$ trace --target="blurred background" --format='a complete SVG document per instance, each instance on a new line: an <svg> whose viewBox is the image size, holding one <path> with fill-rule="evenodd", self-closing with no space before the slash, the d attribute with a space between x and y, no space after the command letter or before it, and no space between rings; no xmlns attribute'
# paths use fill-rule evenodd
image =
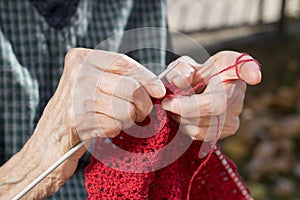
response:
<svg viewBox="0 0 300 200"><path fill-rule="evenodd" d="M241 115L241 125L239 131L232 137L220 142L223 152L237 164L239 172L250 189L255 199L262 200L287 199L300 200L300 0L176 0L168 0L168 14L169 28L188 35L202 45L211 55L218 51L226 49L249 53L262 64L263 80L259 86L249 86L246 96L244 109ZM172 43L175 49L196 58L196 51L180 39L175 33L172 38Z"/></svg>

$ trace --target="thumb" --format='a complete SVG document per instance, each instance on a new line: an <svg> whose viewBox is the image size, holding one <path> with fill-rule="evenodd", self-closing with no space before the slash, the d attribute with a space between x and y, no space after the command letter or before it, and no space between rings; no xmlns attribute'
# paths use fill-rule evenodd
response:
<svg viewBox="0 0 300 200"><path fill-rule="evenodd" d="M250 61L252 59L250 56L246 56L245 57L244 59L249 59L249 62L245 62L245 63L239 65L237 73L240 79L251 85L255 85L261 82L261 77L262 77L260 69L260 65L256 60Z"/></svg>

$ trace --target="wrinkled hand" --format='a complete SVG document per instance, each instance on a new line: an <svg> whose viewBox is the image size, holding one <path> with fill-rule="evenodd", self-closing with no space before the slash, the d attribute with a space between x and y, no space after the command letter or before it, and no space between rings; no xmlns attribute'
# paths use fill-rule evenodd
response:
<svg viewBox="0 0 300 200"><path fill-rule="evenodd" d="M200 82L207 81L205 86L197 90L196 93L190 96L179 97L172 99L165 99L161 102L163 108L174 113L173 118L181 124L180 128L182 132L186 133L196 140L206 140L210 141L216 138L215 133L219 124L220 128L220 138L225 138L235 133L239 126L239 116L242 110L246 87L246 83L253 85L258 84L261 80L261 75L260 68L257 63L252 61L244 63L238 64L238 76L235 68L232 68L216 76L210 77L229 66L233 65L241 54L237 52L229 51L224 51L216 54L203 64L199 64L190 58L185 56L179 58L179 63L174 70L170 72L167 76L168 81L172 83L177 87L183 89L191 88ZM218 123L216 116L221 116L222 122ZM253 59L249 56L244 56L241 60L249 59Z"/></svg>
<svg viewBox="0 0 300 200"><path fill-rule="evenodd" d="M56 126L60 129L64 128L64 131L57 131L53 132L57 140L67 140L63 143L68 145L64 148L69 149L81 140L87 140L96 137L107 137L112 138L119 134L122 129L130 127L136 121L142 121L149 113L153 106L150 97L161 98L165 95L165 89L163 84L159 78L137 62L125 55L105 51L84 49L78 48L70 51L66 57L64 70L59 84L57 90L44 111L44 115L51 119L51 126Z"/></svg>
<svg viewBox="0 0 300 200"><path fill-rule="evenodd" d="M107 137L112 138L119 134L121 130L131 127L133 123L143 121L152 109L152 102L150 97L161 98L165 95L165 89L163 84L158 77L134 60L124 55L102 51L92 51L80 49L69 53L65 65L67 68L63 76L69 82L73 85L73 106L68 107L74 111L74 117L73 126L80 135L81 139L85 140L94 137ZM75 68L75 73L79 70L76 79L68 74L74 74L73 69ZM84 53L89 54L85 60L80 59Z"/></svg>
<svg viewBox="0 0 300 200"><path fill-rule="evenodd" d="M9 177L10 179L17 180L17 183L11 184L8 189L12 191L9 197L14 195L23 188L44 171L81 140L88 140L94 137L107 137L112 138L119 134L121 129L130 127L136 121L141 121L148 115L152 108L152 102L150 97L161 98L165 95L165 88L162 82L155 75L140 64L132 59L124 55L105 51L77 48L79 49L73 49L66 55L64 70L55 93L48 103L41 118L38 123L33 135L21 151L6 166L7 171L15 170L15 178ZM61 185L74 173L79 159L87 149L83 147L74 154L46 178L36 187L27 194L26 199L41 199L58 190ZM19 170L15 165L22 166Z"/></svg>

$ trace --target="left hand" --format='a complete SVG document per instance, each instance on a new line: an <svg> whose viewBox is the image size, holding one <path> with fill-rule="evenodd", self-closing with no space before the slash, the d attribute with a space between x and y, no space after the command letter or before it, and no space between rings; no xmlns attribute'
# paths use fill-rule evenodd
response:
<svg viewBox="0 0 300 200"><path fill-rule="evenodd" d="M193 140L208 140L210 141L215 139L215 134L209 132L217 130L218 123L215 120L215 116L222 116L223 122L221 123L219 137L224 138L234 134L237 130L239 126L239 116L242 111L244 98L246 89L246 83L253 85L258 84L261 80L261 74L259 65L253 61L242 63L238 65L238 72L234 67L213 77L212 75L234 64L241 53L230 51L222 51L213 56L202 65L197 63L189 57L185 56L179 58L179 64L167 76L168 81L172 83L177 87L181 89L185 89L196 85L204 80L207 81L205 88L203 86L201 91L196 91L194 95L189 96L179 97L171 99L165 98L162 102L162 108L174 113L172 117L179 123L181 131L189 135ZM254 59L247 55L240 60L250 59Z"/></svg>

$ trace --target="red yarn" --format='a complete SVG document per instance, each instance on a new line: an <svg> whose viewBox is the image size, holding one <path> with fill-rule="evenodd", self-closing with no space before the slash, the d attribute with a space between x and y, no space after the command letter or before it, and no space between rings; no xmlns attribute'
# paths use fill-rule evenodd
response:
<svg viewBox="0 0 300 200"><path fill-rule="evenodd" d="M215 146L217 142L219 132L220 120L219 116L217 116L217 120L218 120L217 124L216 139L215 138L214 143L212 147L212 148L207 156L207 158L202 162L194 173L190 180L187 194L187 198L185 199L189 200L190 198L191 189L193 181L202 168L207 164L213 153L214 152L213 149Z"/></svg>
<svg viewBox="0 0 300 200"><path fill-rule="evenodd" d="M204 143L194 140L181 157L167 166L158 170L154 169L159 166L164 166L166 158L160 154L160 150L170 143L177 135L180 139L168 151L168 156L172 156L177 153L182 141L186 141L188 137L179 131L179 124L170 117L172 113L166 112L159 106L155 106L148 118L130 129L123 131L115 138L110 140L101 138L97 139L94 145L94 154L89 165L85 168L85 183L89 200L104 199L202 199L252 199L247 189L242 182L233 163L222 154L216 144L218 137L220 120L217 116L218 122L215 140L210 151L205 158L199 158L199 150ZM173 90L167 89L167 97L172 98L176 94L186 95L206 84L211 78L232 68L236 67L236 71L238 78L238 65L245 62L257 61L253 59L243 60L240 59L247 54L242 54L236 61L236 63L211 76L206 80L198 84L186 93L182 93L177 89L169 85ZM150 157L132 157L120 154L113 150L117 147L125 151L137 154L141 153L145 154L152 153ZM156 133L150 137L144 138L135 137L131 135L148 135ZM160 105L161 99L153 100L154 105ZM133 172L135 169L143 169L138 173ZM122 170L119 169L122 164Z"/></svg>

